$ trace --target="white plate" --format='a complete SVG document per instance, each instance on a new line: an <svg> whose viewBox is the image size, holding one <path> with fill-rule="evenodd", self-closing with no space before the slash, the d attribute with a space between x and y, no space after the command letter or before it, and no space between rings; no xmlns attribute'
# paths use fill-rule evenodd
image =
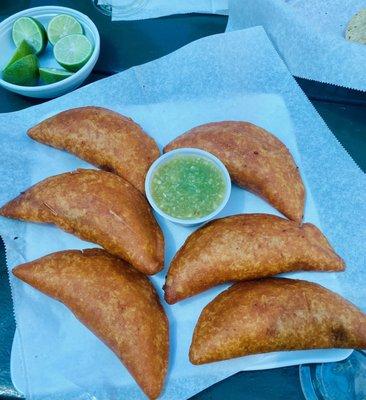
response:
<svg viewBox="0 0 366 400"><path fill-rule="evenodd" d="M68 14L76 18L83 26L84 32L93 45L94 49L90 58L82 68L69 77L61 81L52 84L35 86L23 86L12 84L3 80L0 73L0 85L11 91L25 96L39 98L49 98L56 97L71 91L81 85L91 72L98 59L100 50L100 39L98 31L94 23L87 16L76 10L67 7L51 6L43 6L28 9L18 12L0 23L0 71L1 71L10 59L16 48L13 42L11 34L13 23L19 18L25 16L34 17L47 28L49 21L55 16L59 14ZM40 66L50 68L62 68L56 61L53 55L53 47L49 42L46 48L39 56Z"/></svg>

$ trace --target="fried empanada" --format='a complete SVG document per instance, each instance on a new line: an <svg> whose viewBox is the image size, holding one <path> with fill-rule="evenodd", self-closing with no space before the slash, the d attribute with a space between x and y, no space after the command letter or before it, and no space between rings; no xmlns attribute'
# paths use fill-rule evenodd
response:
<svg viewBox="0 0 366 400"><path fill-rule="evenodd" d="M21 220L54 224L62 229L83 239L100 245L109 252L122 258L144 273L153 274L161 270L164 263L164 239L161 231L144 196L130 184L122 178L112 173L98 170L89 170L81 169L74 172L66 173L47 178L32 187L5 205L0 210L0 215Z"/></svg>
<svg viewBox="0 0 366 400"><path fill-rule="evenodd" d="M117 355L149 398L154 399L158 397L162 389L167 370L169 347L168 320L152 284L143 274L133 269L125 262L101 249L90 249L82 251L72 250L55 253L17 267L12 271L15 276L44 293L62 302L73 312L75 316L97 336Z"/></svg>
<svg viewBox="0 0 366 400"><path fill-rule="evenodd" d="M103 169L117 174L125 179L143 193L146 174L153 161L159 157L160 153L156 142L142 130L140 126L131 119L111 110L100 107L89 106L67 110L45 120L28 130L28 135L35 140L59 149L65 150Z"/></svg>
<svg viewBox="0 0 366 400"><path fill-rule="evenodd" d="M185 243L172 260L164 288L166 301L171 304L201 292L209 288L228 281L246 280L260 278L296 270L341 271L345 268L343 260L335 253L322 233L313 224L305 223L300 227L297 223L270 214L242 214L216 220L199 229L189 236Z"/></svg>
<svg viewBox="0 0 366 400"><path fill-rule="evenodd" d="M195 328L189 354L190 360L193 364L201 364L253 354L287 350L296 350L322 348L366 348L366 315L340 296L317 284L305 281L280 278L269 278L261 280L240 282L220 294L203 309Z"/></svg>
<svg viewBox="0 0 366 400"><path fill-rule="evenodd" d="M175 139L164 148L165 152L184 147L194 147L210 152L220 159L226 166L233 181L237 184L261 196L287 217L298 222L302 222L305 197L305 189L297 167L291 154L284 144L273 135L262 128L250 123L241 121L222 121L224 122L209 123L194 128Z"/></svg>

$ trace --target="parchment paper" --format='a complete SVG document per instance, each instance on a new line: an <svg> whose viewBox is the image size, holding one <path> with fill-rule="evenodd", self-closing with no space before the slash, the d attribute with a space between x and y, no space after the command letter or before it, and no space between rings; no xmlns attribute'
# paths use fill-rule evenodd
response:
<svg viewBox="0 0 366 400"><path fill-rule="evenodd" d="M274 49L261 27L204 38L160 59L97 82L55 100L15 113L0 115L0 205L32 184L48 176L89 165L66 153L37 143L26 136L26 130L39 121L64 109L91 104L108 107L134 118L162 146L176 136L198 124L226 119L248 120L262 126L277 135L290 149L299 165L307 188L306 221L311 221L321 227L339 254L345 258L348 268L345 273L299 273L291 275L316 281L342 294L360 307L366 309L364 286L366 193L365 176L339 144L299 88ZM15 385L31 399L144 399L141 391L113 353L92 334L62 305L17 280L10 274L17 327L17 341L12 354L12 377ZM162 399L185 399L214 383L241 370L269 368L301 363L339 360L349 355L349 350L321 350L274 353L246 357L200 366L190 365L188 358L188 350L194 326L203 306L226 286L222 286L172 306L164 305L170 319L171 337L170 369ZM0 218L0 232L5 242L9 272L15 265L58 250L93 246L50 226L26 223ZM220 215L242 212L276 212L271 207L257 197L241 189L234 188L229 204ZM159 219L166 238L167 264L193 228L183 228ZM166 270L151 278L160 293Z"/></svg>
<svg viewBox="0 0 366 400"><path fill-rule="evenodd" d="M313 80L330 83L355 89L366 91L366 76L365 72L366 58L366 45L347 41L345 37L345 30L352 16L362 9L366 8L366 0L259 0L229 0L229 21L227 30L241 29L255 26L262 25L293 75Z"/></svg>

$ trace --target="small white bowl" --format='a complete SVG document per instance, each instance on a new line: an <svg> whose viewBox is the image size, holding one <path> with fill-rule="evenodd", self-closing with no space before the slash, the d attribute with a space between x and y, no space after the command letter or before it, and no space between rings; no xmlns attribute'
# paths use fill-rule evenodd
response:
<svg viewBox="0 0 366 400"><path fill-rule="evenodd" d="M3 80L0 72L0 85L8 90L25 96L39 98L53 98L59 96L75 89L88 77L97 61L100 50L100 39L98 31L94 23L85 15L71 8L55 6L43 6L24 10L11 16L0 23L0 70L2 71L4 67L16 49L11 36L13 23L20 17L25 16L33 17L40 21L46 28L50 20L55 16L59 14L68 14L74 17L80 22L84 29L84 33L91 42L94 48L92 55L86 64L78 71L69 77L61 81L47 85L33 86L22 86L9 83ZM49 42L46 48L39 56L41 66L49 68L62 68L56 61L53 56L53 47Z"/></svg>
<svg viewBox="0 0 366 400"><path fill-rule="evenodd" d="M231 191L231 181L230 176L224 164L219 159L209 152L194 148L181 148L179 149L173 150L159 157L150 167L145 180L145 190L148 201L157 213L167 219L175 223L187 226L195 225L203 223L215 217L226 205L229 199ZM221 171L224 177L226 185L226 191L224 199L218 208L210 214L200 218L194 219L181 219L170 216L160 209L154 200L151 191L151 181L156 170L160 165L175 157L181 155L194 155L202 157L214 162Z"/></svg>

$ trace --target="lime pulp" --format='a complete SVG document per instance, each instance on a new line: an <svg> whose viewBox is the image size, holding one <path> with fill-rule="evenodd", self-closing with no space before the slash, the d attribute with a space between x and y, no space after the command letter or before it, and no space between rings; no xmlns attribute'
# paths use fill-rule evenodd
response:
<svg viewBox="0 0 366 400"><path fill-rule="evenodd" d="M12 36L15 46L19 47L21 42L24 40L33 48L35 53L38 54L46 47L47 43L47 35L45 30L43 26L40 22L35 19L31 17L21 17L14 22L12 30Z"/></svg>
<svg viewBox="0 0 366 400"><path fill-rule="evenodd" d="M73 34L83 34L83 29L81 24L73 17L69 15L65 14L61 14L54 17L49 23L47 28L47 32L48 38L51 44L54 45L63 37Z"/></svg>
<svg viewBox="0 0 366 400"><path fill-rule="evenodd" d="M4 80L10 83L23 86L31 86L35 85L38 77L38 58L34 54L30 54L19 59L6 67L3 71L2 76Z"/></svg>
<svg viewBox="0 0 366 400"><path fill-rule="evenodd" d="M50 84L58 82L72 75L72 72L54 68L39 68L39 72L40 78L43 84Z"/></svg>
<svg viewBox="0 0 366 400"><path fill-rule="evenodd" d="M54 56L57 62L63 67L68 70L73 72L79 70L83 66L84 66L91 56L93 51L93 47L90 41L86 36L79 34L73 34L64 37L57 41L54 47Z"/></svg>
<svg viewBox="0 0 366 400"><path fill-rule="evenodd" d="M34 54L34 49L24 40L22 40L19 46L13 54L12 56L6 65L4 69L5 69L13 63L26 56L32 54Z"/></svg>

